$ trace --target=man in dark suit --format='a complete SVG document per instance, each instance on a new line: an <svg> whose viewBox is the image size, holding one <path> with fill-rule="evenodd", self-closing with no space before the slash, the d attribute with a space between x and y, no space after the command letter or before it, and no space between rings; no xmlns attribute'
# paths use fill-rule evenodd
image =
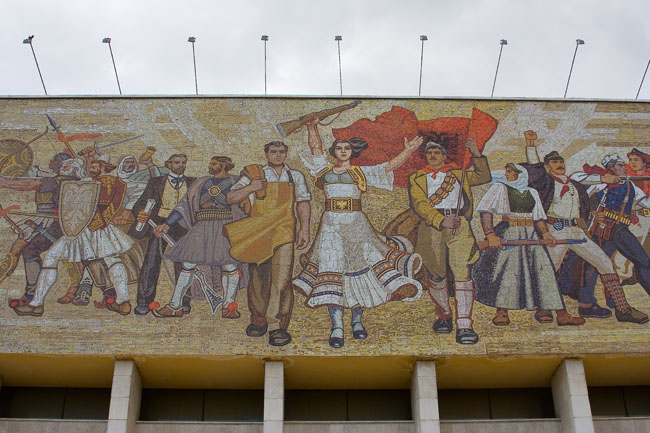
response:
<svg viewBox="0 0 650 433"><path fill-rule="evenodd" d="M162 253L166 247L164 240L153 235L151 226L147 224L138 232L137 227L138 222L145 222L150 219L157 224L164 222L178 202L186 193L188 188L196 178L184 176L188 156L181 154L173 154L164 164L170 172L165 175L152 178L148 183L143 193L133 207L132 211L136 219L129 231L129 235L137 239L148 237L149 241L145 257L138 281L136 314L145 316L150 310L149 305L155 298L162 257ZM168 234L172 239L177 240L184 236L187 230L180 225L171 228ZM183 309L186 315L190 310L189 297L183 298ZM145 207L149 199L155 200L155 204L149 212L145 212ZM174 263L175 276L176 280L181 270L181 263Z"/></svg>

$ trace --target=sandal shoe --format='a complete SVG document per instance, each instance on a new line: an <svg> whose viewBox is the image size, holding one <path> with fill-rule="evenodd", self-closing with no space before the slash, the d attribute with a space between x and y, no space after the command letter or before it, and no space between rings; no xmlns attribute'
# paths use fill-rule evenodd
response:
<svg viewBox="0 0 650 433"><path fill-rule="evenodd" d="M540 323L552 323L553 321L553 316L551 311L549 310L540 310L538 309L535 313L534 318Z"/></svg>
<svg viewBox="0 0 650 433"><path fill-rule="evenodd" d="M116 312L121 315L128 315L131 311L131 305L129 301L128 300L118 304L117 302L107 303L107 304L106 308L110 311Z"/></svg>
<svg viewBox="0 0 650 433"><path fill-rule="evenodd" d="M260 337L264 335L267 331L268 325L264 324L265 325L259 325L249 324L246 329L246 335L252 337Z"/></svg>
<svg viewBox="0 0 650 433"><path fill-rule="evenodd" d="M585 319L581 317L574 317L569 314L566 310L557 310L556 313L557 326L579 326L585 324Z"/></svg>
<svg viewBox="0 0 650 433"><path fill-rule="evenodd" d="M237 319L241 317L241 316L237 309L233 311L225 309L222 309L222 318L233 319Z"/></svg>
<svg viewBox="0 0 650 433"><path fill-rule="evenodd" d="M607 318L612 316L612 312L609 309L601 307L596 303L594 303L587 307L578 307L578 313L580 317L599 318Z"/></svg>
<svg viewBox="0 0 650 433"><path fill-rule="evenodd" d="M11 308L15 309L17 307L23 306L29 304L33 298L33 297L28 295L24 295L19 298L15 299L10 298L8 303L10 307Z"/></svg>
<svg viewBox="0 0 650 433"><path fill-rule="evenodd" d="M44 306L33 306L30 304L26 304L14 307L13 309L16 314L20 316L32 316L39 317L43 315L44 310Z"/></svg>
<svg viewBox="0 0 650 433"><path fill-rule="evenodd" d="M283 346L291 342L292 338L288 332L282 329L277 329L269 332L269 344L273 346Z"/></svg>
<svg viewBox="0 0 650 433"><path fill-rule="evenodd" d="M173 317L182 317L184 313L182 308L176 309L172 308L170 305L166 305L158 309L151 310L152 315L156 317L162 318Z"/></svg>
<svg viewBox="0 0 650 433"><path fill-rule="evenodd" d="M90 296L88 292L84 290L82 290L75 296L72 302L73 305L78 306L86 306L89 304L90 300Z"/></svg>
<svg viewBox="0 0 650 433"><path fill-rule="evenodd" d="M72 303L75 297L75 293L77 290L77 286L74 285L69 287L65 295L57 299L57 302L61 304L68 304Z"/></svg>
<svg viewBox="0 0 650 433"><path fill-rule="evenodd" d="M493 319L492 318L492 323L496 326L506 326L510 324L510 320L508 315L508 311L506 309L498 308L497 307L497 311Z"/></svg>

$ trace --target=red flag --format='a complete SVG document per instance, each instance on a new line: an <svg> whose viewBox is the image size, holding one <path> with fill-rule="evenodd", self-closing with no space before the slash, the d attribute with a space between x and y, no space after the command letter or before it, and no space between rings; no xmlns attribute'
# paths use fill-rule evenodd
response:
<svg viewBox="0 0 650 433"><path fill-rule="evenodd" d="M583 167L583 171L587 174L597 174L602 176L603 175L607 174L607 170L606 169L596 165L593 166L588 164L584 164Z"/></svg>
<svg viewBox="0 0 650 433"><path fill-rule="evenodd" d="M360 137L368 142L369 148L358 158L352 162L356 165L376 165L387 161L399 154L404 148L404 137L410 140L419 135L431 135L435 137L448 138L447 157L447 163L455 163L467 170L471 165L470 155L465 148L465 143L468 138L472 138L477 144L480 151L495 131L498 123L495 119L477 108L473 109L471 118L454 117L425 120L419 121L414 112L403 107L393 106L391 111L378 115L374 121L367 119L361 119L346 128L332 129L333 136L337 139L348 140L354 137ZM426 165L422 151L425 144L423 143L422 148L414 153L400 168L395 171L395 186L407 187L409 175Z"/></svg>

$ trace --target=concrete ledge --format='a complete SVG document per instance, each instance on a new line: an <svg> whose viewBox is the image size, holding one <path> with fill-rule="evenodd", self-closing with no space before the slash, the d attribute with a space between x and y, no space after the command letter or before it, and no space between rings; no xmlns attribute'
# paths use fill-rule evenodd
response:
<svg viewBox="0 0 650 433"><path fill-rule="evenodd" d="M59 433L106 433L107 429L107 421L103 420L76 420L44 419L19 419L0 419L0 432L5 433L32 433L36 432Z"/></svg>

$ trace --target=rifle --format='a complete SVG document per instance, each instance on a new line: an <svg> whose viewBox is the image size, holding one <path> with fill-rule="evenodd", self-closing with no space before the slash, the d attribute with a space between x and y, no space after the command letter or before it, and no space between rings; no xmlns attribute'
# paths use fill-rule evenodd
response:
<svg viewBox="0 0 650 433"><path fill-rule="evenodd" d="M551 242L547 240L539 239L525 239L507 240L501 239L501 245L505 250L510 249L519 246L524 246L549 245ZM586 243L586 238L581 239L574 239L556 240L555 243L556 245L561 244L575 244ZM478 247L481 251L488 248L488 240L476 241Z"/></svg>
<svg viewBox="0 0 650 433"><path fill-rule="evenodd" d="M361 101L355 101L352 103L316 112L311 113L301 116L297 119L276 124L276 128L283 137L287 137L307 124L312 122L315 120L322 120L332 115L341 113L342 112L355 107L361 103Z"/></svg>

